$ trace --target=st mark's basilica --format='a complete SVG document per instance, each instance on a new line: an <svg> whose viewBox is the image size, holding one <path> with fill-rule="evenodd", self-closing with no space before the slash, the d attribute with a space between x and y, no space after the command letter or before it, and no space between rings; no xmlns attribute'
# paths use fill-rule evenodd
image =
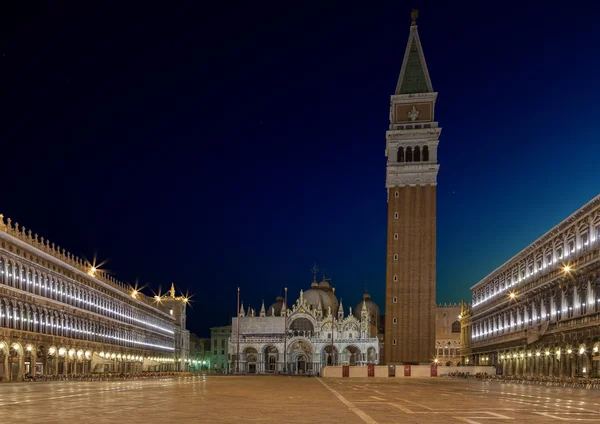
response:
<svg viewBox="0 0 600 424"><path fill-rule="evenodd" d="M328 365L357 365L378 364L380 360L380 345L378 337L380 320L379 307L371 300L368 292L364 292L362 300L353 308L349 306L345 312L341 299L338 303L335 290L325 278L318 282L314 271L315 276L309 289L305 291L301 290L295 302L289 308L283 297L279 296L273 304L267 308L263 303L258 313L250 307L245 311L242 303L237 317L232 318L232 333L229 344L230 370L243 373L274 373L287 372L295 374L319 374L322 368Z"/></svg>

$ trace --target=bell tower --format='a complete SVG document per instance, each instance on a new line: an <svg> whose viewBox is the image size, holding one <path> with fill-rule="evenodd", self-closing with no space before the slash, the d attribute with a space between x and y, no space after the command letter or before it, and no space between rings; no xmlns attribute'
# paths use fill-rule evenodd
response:
<svg viewBox="0 0 600 424"><path fill-rule="evenodd" d="M386 154L387 158L386 181L388 200L388 217L386 275L385 360L390 364L408 364L431 363L434 355L435 338L436 264L436 187L438 170L437 151L441 129L435 119L435 106L437 94L433 89L422 48L416 23L418 12L413 10L411 27L396 89L390 103L390 124L386 136Z"/></svg>

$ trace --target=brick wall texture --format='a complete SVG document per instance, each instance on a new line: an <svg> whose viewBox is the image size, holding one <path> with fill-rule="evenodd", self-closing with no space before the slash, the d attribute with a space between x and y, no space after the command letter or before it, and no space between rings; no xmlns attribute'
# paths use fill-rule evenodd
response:
<svg viewBox="0 0 600 424"><path fill-rule="evenodd" d="M435 344L436 258L436 186L400 187L389 187L386 282L385 356L387 364L412 363L429 363L433 360ZM398 259L394 260L394 255L398 255Z"/></svg>

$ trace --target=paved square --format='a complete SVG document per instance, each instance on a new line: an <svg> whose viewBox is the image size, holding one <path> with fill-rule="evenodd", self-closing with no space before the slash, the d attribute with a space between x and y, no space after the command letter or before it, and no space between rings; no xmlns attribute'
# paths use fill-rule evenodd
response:
<svg viewBox="0 0 600 424"><path fill-rule="evenodd" d="M600 422L600 391L579 389L534 386L454 379L332 379L272 376L248 377L216 376L198 376L152 380L139 380L120 382L61 382L0 384L0 422L17 422L26 424L78 422L90 423L248 423L368 423L372 424L403 423L521 423Z"/></svg>

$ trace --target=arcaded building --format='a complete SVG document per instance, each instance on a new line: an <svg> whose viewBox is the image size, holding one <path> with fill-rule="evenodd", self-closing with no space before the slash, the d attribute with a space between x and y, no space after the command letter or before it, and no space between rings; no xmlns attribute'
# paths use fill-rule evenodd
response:
<svg viewBox="0 0 600 424"><path fill-rule="evenodd" d="M435 119L435 107L437 94L433 89L416 25L416 15L413 19L396 90L390 101L390 124L386 136L386 152L387 160L386 183L388 202L388 217L386 273L385 361L390 364L409 364L430 363L435 352L436 262L436 190L438 169L437 152L441 129Z"/></svg>
<svg viewBox="0 0 600 424"><path fill-rule="evenodd" d="M173 287L167 296L150 298L36 234L0 215L0 376L3 381L20 381L27 375L68 375L101 372L126 373L153 370L187 370L189 351L189 333L185 327L187 297L176 295Z"/></svg>
<svg viewBox="0 0 600 424"><path fill-rule="evenodd" d="M562 377L578 376L600 377L600 195L591 200L472 287L472 308L465 307L461 312L461 336L463 360L471 364L496 366L499 373L507 375L536 375Z"/></svg>

